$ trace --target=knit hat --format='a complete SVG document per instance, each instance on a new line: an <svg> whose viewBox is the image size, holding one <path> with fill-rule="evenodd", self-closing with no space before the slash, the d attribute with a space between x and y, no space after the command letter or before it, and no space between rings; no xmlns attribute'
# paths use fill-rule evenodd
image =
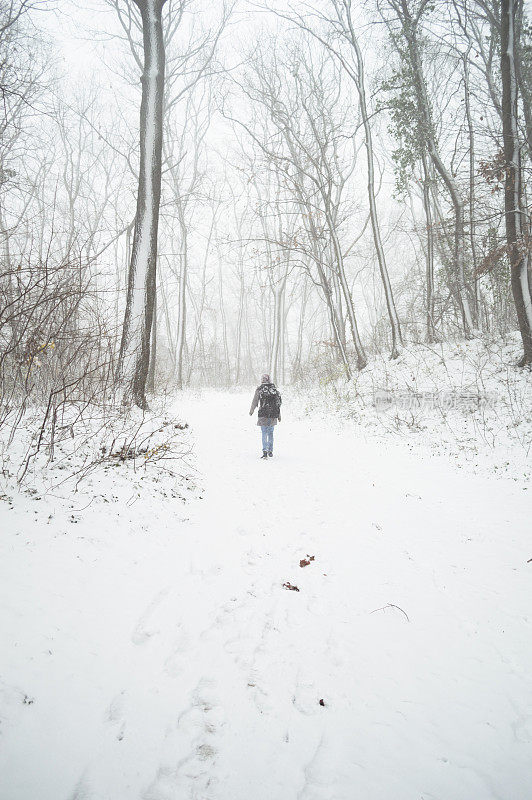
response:
<svg viewBox="0 0 532 800"><path fill-rule="evenodd" d="M261 381L263 384L266 383L270 383L270 375L266 373L262 375Z"/></svg>

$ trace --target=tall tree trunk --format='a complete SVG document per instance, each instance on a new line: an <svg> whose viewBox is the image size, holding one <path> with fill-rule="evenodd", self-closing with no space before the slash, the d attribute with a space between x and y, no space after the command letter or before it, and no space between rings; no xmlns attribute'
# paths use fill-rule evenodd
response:
<svg viewBox="0 0 532 800"><path fill-rule="evenodd" d="M286 360L287 348L289 348L289 343L286 337L286 333L288 310L286 307L286 291L283 291L283 294L281 298L281 345L279 375L282 384L286 379ZM290 358L290 350L288 350L288 358Z"/></svg>
<svg viewBox="0 0 532 800"><path fill-rule="evenodd" d="M430 343L437 341L434 318L434 236L432 212L431 199L431 172L425 151L422 155L423 179L423 203L425 215L425 220L427 236L426 257L426 331L427 341Z"/></svg>
<svg viewBox="0 0 532 800"><path fill-rule="evenodd" d="M335 305L337 309L338 318L341 325L340 336L341 334L342 342L344 349L347 345L346 334L346 315L344 311L343 294L343 290L340 284L339 273L333 272L331 276L331 280L333 287ZM332 260L332 264L334 261L334 251L331 247Z"/></svg>
<svg viewBox="0 0 532 800"><path fill-rule="evenodd" d="M282 288L279 286L274 289L273 329L272 342L269 369L269 373L273 382L277 382L277 375L279 359L279 350L281 331L281 322L280 318L281 312L281 306Z"/></svg>
<svg viewBox="0 0 532 800"><path fill-rule="evenodd" d="M225 372L224 385L229 387L231 380L231 370L229 352L227 330L227 323L225 309L223 290L223 279L220 254L218 249L218 267L219 289L219 295L220 311L222 326L223 356L224 356Z"/></svg>
<svg viewBox="0 0 532 800"><path fill-rule="evenodd" d="M464 92L466 119L467 120L469 141L469 236L471 249L472 269L474 293L474 311L475 325L479 327L479 317L478 308L479 298L478 287L479 279L476 273L477 265L477 260L475 230L475 139L470 102L470 91L468 54L464 54L463 58L464 70Z"/></svg>
<svg viewBox="0 0 532 800"><path fill-rule="evenodd" d="M194 341L191 356L189 363L187 379L187 385L190 385L195 364L195 355L198 344L200 352L200 368L203 380L206 378L206 359L204 335L203 320L203 313L205 308L207 279L206 278L208 257L215 223L215 216L213 215L205 249L204 260L203 258L201 293L199 301L195 302L194 293L190 290L190 295L193 304L196 317L195 322L195 328Z"/></svg>
<svg viewBox="0 0 532 800"><path fill-rule="evenodd" d="M270 360L269 372L272 379L275 383L282 375L282 370L284 339L284 298L287 279L289 262L288 261L285 272L274 291L274 315L273 336Z"/></svg>
<svg viewBox="0 0 532 800"><path fill-rule="evenodd" d="M518 97L515 58L516 49L515 12L515 0L501 0L501 46L502 114L505 164L505 213L507 246L511 269L511 284L524 351L519 365L532 364L532 302L528 272L529 250L523 234L523 218L525 211L522 207L522 194L518 126Z"/></svg>
<svg viewBox="0 0 532 800"><path fill-rule="evenodd" d="M340 359L343 365L347 380L351 380L352 374L346 349L343 344L341 334L341 325L333 299L333 294L328 280L321 264L317 262L317 267L321 285L327 306L332 333L340 354ZM359 370L365 366L358 355Z"/></svg>
<svg viewBox="0 0 532 800"><path fill-rule="evenodd" d="M134 235L128 279L128 285L119 361L119 375L124 379L124 399L127 403L132 401L142 409L147 409L146 388L150 354L150 339L155 297L158 225L161 187L162 136L165 57L162 23L162 10L165 0L135 0L142 18L144 62L140 116L140 167Z"/></svg>
<svg viewBox="0 0 532 800"><path fill-rule="evenodd" d="M277 382L282 372L282 365L284 345L284 295L290 263L290 251L281 246L281 250L278 257L284 265L284 274L277 278L270 255L269 261L270 267L269 274L270 286L274 297L273 310L273 321L272 342L269 365L269 373L273 381ZM279 213L277 227L277 235L280 246L285 237L283 231L283 218ZM279 208L279 203L281 192L281 184L278 180L275 198L277 208ZM266 240L269 239L263 217L263 228Z"/></svg>
<svg viewBox="0 0 532 800"><path fill-rule="evenodd" d="M149 366L147 384L147 390L152 393L155 391L155 373L157 353L157 293L155 289L155 295L154 299L153 312L150 355L149 360Z"/></svg>
<svg viewBox="0 0 532 800"><path fill-rule="evenodd" d="M164 282L160 282L159 287L160 293L160 297L162 300L162 306L164 313L166 335L172 363L173 373L175 373L176 365L176 345L173 334L174 330L173 320L171 320L170 315L167 295Z"/></svg>
<svg viewBox="0 0 532 800"><path fill-rule="evenodd" d="M10 242L10 234L4 222L3 209L0 203L0 235L3 241L3 247L4 267L3 269L5 285L3 291L5 298L5 304L4 309L0 309L10 321L11 329L11 340L14 346L14 352L16 355L20 343L19 339L17 314L15 312L15 308L13 284L13 272L11 263ZM5 322L1 320L2 313L0 316L0 329Z"/></svg>
<svg viewBox="0 0 532 800"><path fill-rule="evenodd" d="M292 369L292 381L295 381L302 377L302 363L303 341L303 335L305 323L305 319L308 296L308 283L305 277L304 281L303 294L301 304L298 328L296 352L293 360Z"/></svg>
<svg viewBox="0 0 532 800"><path fill-rule="evenodd" d="M186 295L188 279L188 232L181 197L177 202L178 211L181 233L181 251L180 262L179 285L178 312L178 330L176 348L176 385L180 391L183 387L183 371L186 348L186 330L187 316Z"/></svg>
<svg viewBox="0 0 532 800"><path fill-rule="evenodd" d="M236 353L235 376L235 382L237 386L240 382L241 370L241 360L242 338L244 315L245 293L245 286L243 264L240 262L240 274L239 272L240 282L239 303L238 308L236 334Z"/></svg>

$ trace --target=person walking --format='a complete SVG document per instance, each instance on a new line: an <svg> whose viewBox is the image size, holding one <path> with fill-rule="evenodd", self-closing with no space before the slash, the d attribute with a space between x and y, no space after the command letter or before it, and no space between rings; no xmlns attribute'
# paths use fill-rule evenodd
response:
<svg viewBox="0 0 532 800"><path fill-rule="evenodd" d="M257 425L261 427L262 435L262 446L263 450L262 459L267 459L273 457L273 438L274 426L281 421L280 407L282 402L280 393L271 380L269 374L262 374L261 385L257 387L253 399L249 413L251 417L258 405L258 416Z"/></svg>

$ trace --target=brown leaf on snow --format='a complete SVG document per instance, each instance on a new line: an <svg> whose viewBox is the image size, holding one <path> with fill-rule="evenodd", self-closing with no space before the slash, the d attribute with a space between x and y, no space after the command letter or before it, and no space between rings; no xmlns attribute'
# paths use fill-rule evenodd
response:
<svg viewBox="0 0 532 800"><path fill-rule="evenodd" d="M319 700L319 705L321 706L325 706L325 701L322 699Z"/></svg>
<svg viewBox="0 0 532 800"><path fill-rule="evenodd" d="M301 568L308 566L311 563L310 560L304 559L304 558L300 560L299 564Z"/></svg>
<svg viewBox="0 0 532 800"><path fill-rule="evenodd" d="M299 588L295 585L293 585L289 582L288 581L283 584L283 588L285 588L292 591L296 591L299 592Z"/></svg>

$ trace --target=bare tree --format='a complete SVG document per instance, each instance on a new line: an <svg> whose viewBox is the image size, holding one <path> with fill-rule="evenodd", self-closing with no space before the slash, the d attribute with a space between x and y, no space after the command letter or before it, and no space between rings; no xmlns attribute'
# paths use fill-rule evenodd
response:
<svg viewBox="0 0 532 800"><path fill-rule="evenodd" d="M306 17L299 14L290 16L301 28L309 33L327 49L339 62L356 87L364 132L367 161L367 189L370 215L374 244L382 282L391 329L391 358L397 358L402 341L402 334L388 271L382 240L376 200L375 179L375 160L372 129L371 113L368 107L364 61L352 13L352 0L332 0L332 16L328 17L325 13L318 13L318 18L325 26L325 35L321 34L311 27ZM344 55L341 46L341 42L347 43L349 49L354 57L354 61ZM311 15L316 17L316 11Z"/></svg>
<svg viewBox="0 0 532 800"><path fill-rule="evenodd" d="M385 4L394 12L395 18L389 24L392 31L392 38L402 57L406 57L415 95L419 134L434 168L446 187L452 203L454 214L453 270L456 289L456 297L461 313L465 338L472 338L474 330L474 323L469 300L465 271L464 200L452 171L446 166L439 150L431 107L428 95L422 59L419 30L423 16L429 5L429 0L385 0ZM399 22L401 39L393 31L395 19Z"/></svg>
<svg viewBox="0 0 532 800"><path fill-rule="evenodd" d="M345 221L340 212L346 183L353 171L356 162L353 150L348 165L339 150L339 142L344 138L352 142L352 137L339 131L346 124L347 110L341 109L341 122L335 121L333 110L339 101L340 83L338 70L328 55L324 55L319 66L312 64L310 50L304 56L295 42L283 56L272 47L268 55L256 51L253 63L255 82L247 75L246 84L239 86L253 102L261 105L266 116L254 129L238 120L275 170L281 174L283 183L296 203L308 244L305 249L299 239L295 249L310 257L318 273L318 278L328 310L333 336L346 372L350 374L343 333L343 324L334 288L339 286L349 322L359 370L366 366L367 360L360 336L351 292L348 283L343 252L338 230ZM308 266L308 257L302 261Z"/></svg>
<svg viewBox="0 0 532 800"><path fill-rule="evenodd" d="M505 211L507 246L511 267L511 283L524 352L520 364L523 365L532 363L532 303L529 273L529 245L524 234L526 212L522 203L522 187L520 146L518 128L518 84L516 72L516 49L515 0L501 0L501 66L502 88L502 114L505 166Z"/></svg>
<svg viewBox="0 0 532 800"><path fill-rule="evenodd" d="M144 61L142 80L142 96L140 114L140 161L136 216L131 259L129 268L128 287L120 352L118 373L125 383L124 400L133 402L141 408L147 408L146 390L150 353L150 342L156 287L157 241L161 187L161 176L165 53L162 20L162 10L165 0L135 0L141 16L142 24Z"/></svg>

